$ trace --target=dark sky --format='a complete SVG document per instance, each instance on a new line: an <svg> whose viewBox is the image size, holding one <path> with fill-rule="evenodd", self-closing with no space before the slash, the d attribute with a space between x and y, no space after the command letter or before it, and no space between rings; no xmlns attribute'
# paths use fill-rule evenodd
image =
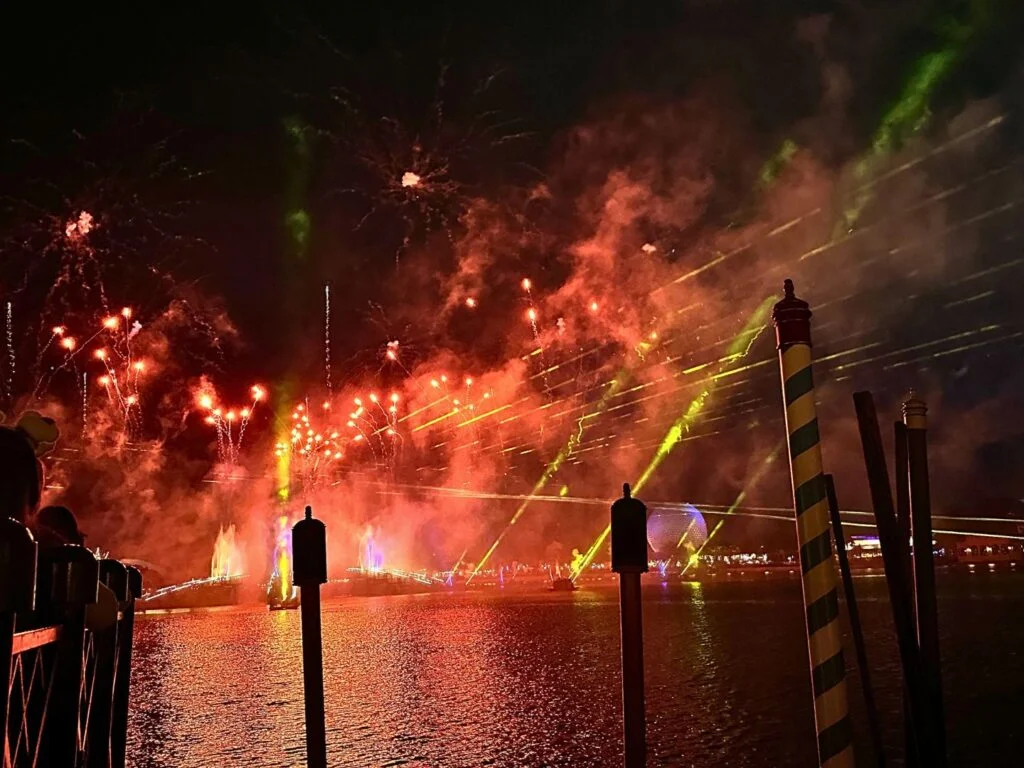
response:
<svg viewBox="0 0 1024 768"><path fill-rule="evenodd" d="M850 81L848 117L835 135L801 137L824 162L837 165L863 149L920 56L951 38L950 25L981 8L991 22L935 96L934 107L954 113L967 98L997 91L1013 70L1021 15L1010 3L904 2L900 3L754 2L694 0L690 2L398 3L326 4L328 11L275 2L143 4L118 12L101 3L61 15L30 4L7 13L1 48L5 200L26 200L50 210L111 169L136 179L142 205L161 210L175 200L173 228L189 242L174 241L174 276L224 300L247 345L236 364L254 370L272 369L294 353L296 330L316 326L308 297L327 279L335 283L337 320L355 331L348 354L387 335L373 325L369 301L388 302L403 211L387 208L354 231L373 203L340 190L378 184L354 158L388 118L409 139L440 133L457 136L482 124L517 137L514 141L455 153L452 170L471 194L487 197L502 188L534 184L558 162L575 126L592 116L612 114L632 103L671 102L699 89L734 107L763 158L820 108L823 95L822 60L842 66ZM311 150L300 196L312 217L309 251L301 266L289 260L284 219L297 168L285 131L289 120L306 128ZM749 170L722 165L721 175L736 174L736 189L750 189ZM171 170L150 181L158 141ZM3 226L16 228L26 209L8 204ZM430 231L413 232L414 245L430 244Z"/></svg>
<svg viewBox="0 0 1024 768"><path fill-rule="evenodd" d="M475 348L480 369L502 363L510 312L435 324L443 276L452 272L467 198L529 213L528 192L547 184L551 199L537 219L523 214L523 228L551 229L551 250L516 253L493 293L521 302L518 279L529 273L550 295L566 276L557 250L586 235L573 227L574 205L589 185L635 150L604 137L607 153L589 174L582 131L611 123L668 142L644 123L687 101L706 106L724 132L721 150L708 161L715 197L693 225L672 235L680 245L749 220L758 206L758 170L790 138L829 172L865 155L884 118L928 63L954 49L956 63L927 95L931 116L923 132L940 134L972 100L995 96L1007 118L1000 146L962 168L943 168L921 183L952 186L1020 151L1022 4L1011 0L924 0L833 3L748 0L546 2L385 2L363 3L219 2L141 3L125 11L100 2L61 12L41 4L17 4L0 18L0 293L29 280L18 295L20 319L40 311L53 276L40 252L66 219L86 207L105 219L96 234L114 301L158 310L172 293L220 301L239 330L239 344L226 353L219 380L267 381L319 371L323 283L332 283L335 360L358 375L377 368L381 346L398 335L410 348ZM1021 371L1019 342L973 358L946 357L927 378L967 419L946 421L945 466L968 468L949 482L970 498L982 463L992 495L1019 491L1013 471L1022 450L1020 431L1002 424L1008 384ZM822 356L847 344L844 325L877 311L871 337L890 350L983 323L1015 323L1021 289L993 290L994 300L947 310L962 288L931 285L934 298L914 304L905 283L888 276L856 285L862 315L821 314L837 341L819 335ZM859 469L846 387L887 385L879 410L892 413L900 390L921 371L917 365L842 384L822 422L830 424L830 461ZM938 248L964 257L957 274L1012 258L1020 233L1002 219L998 229ZM423 154L442 160L451 191L437 194L426 214L395 182ZM736 461L735 477L707 492L721 499L749 473L741 437L720 450ZM295 211L310 216L309 240L300 249L288 233ZM776 420L777 373L765 370L765 404ZM983 210L994 201L978 194L953 219ZM210 435L199 427L194 443L205 457ZM776 497L787 494L784 473L777 472ZM877 255L852 247L848 261ZM968 435L972 419L989 426ZM672 474L665 488L688 481Z"/></svg>
<svg viewBox="0 0 1024 768"><path fill-rule="evenodd" d="M827 53L851 70L854 84L851 134L822 150L841 160L864 142L914 57L935 44L934 25L944 3L881 3L733 2L458 3L334 3L329 11L303 10L293 3L203 3L143 4L118 12L102 3L65 14L23 4L7 12L2 49L4 139L27 139L37 152L20 143L4 145L5 192L22 195L26 177L70 188L82 179L75 170L83 149L73 130L86 137L89 152L130 166L132 153L145 154L147 144L164 138L180 166L205 175L159 193L195 202L185 227L216 249L186 265L184 276L202 279L205 289L226 296L228 308L249 338L271 339L282 265L283 209L290 163L282 121L293 116L318 129L308 189L311 210L324 209L329 191L346 183L336 161L359 131L370 131L383 116L398 120L412 136L429 127L436 102L443 101L445 120L466 127L484 111L523 136L494 160L474 164L477 187L535 180L549 166L567 129L596 111L612 110L622 98L678 98L700 84L739 102L768 156L792 125L816 111L822 88L813 46L797 36L797 20L831 10ZM349 240L347 231L362 211L335 206L331 215L314 218L310 280L353 280L372 298L391 258L385 223ZM1005 55L988 62L1002 37L977 54L972 79L957 78L946 95L952 102L973 89L995 88L1006 68ZM354 113L341 116L331 98L342 90ZM328 256L341 242L349 245L346 257ZM490 77L495 79L482 98L477 90Z"/></svg>

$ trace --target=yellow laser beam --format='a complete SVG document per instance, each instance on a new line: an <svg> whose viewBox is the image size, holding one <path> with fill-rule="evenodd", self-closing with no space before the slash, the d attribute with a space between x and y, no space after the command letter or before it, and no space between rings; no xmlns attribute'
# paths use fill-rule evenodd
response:
<svg viewBox="0 0 1024 768"><path fill-rule="evenodd" d="M581 439L584 428L583 419L581 418L578 431L573 433L566 444L545 469L540 478L533 487L530 496L519 505L509 522L486 552L483 557L477 564L473 572L467 580L467 584L472 580L488 561L507 534L520 518L534 498L557 472L566 458L572 454ZM609 387L595 406L592 415L600 413L626 380L628 374L623 368L612 381Z"/></svg>

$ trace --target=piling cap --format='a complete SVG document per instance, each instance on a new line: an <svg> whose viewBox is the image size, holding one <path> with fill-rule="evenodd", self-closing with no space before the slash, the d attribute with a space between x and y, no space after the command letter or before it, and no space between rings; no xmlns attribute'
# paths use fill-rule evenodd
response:
<svg viewBox="0 0 1024 768"><path fill-rule="evenodd" d="M305 517L294 525L292 531L292 539L294 583L300 587L321 585L327 582L326 528L323 522L312 517L312 506L305 506Z"/></svg>
<svg viewBox="0 0 1024 768"><path fill-rule="evenodd" d="M613 503L611 510L611 546L612 570L618 573L645 573L648 569L647 510L643 502L632 497L629 485L623 484L623 497Z"/></svg>
<svg viewBox="0 0 1024 768"><path fill-rule="evenodd" d="M907 399L903 402L902 407L904 422L909 429L923 429L927 427L927 404L917 396L915 391L911 389L908 394Z"/></svg>
<svg viewBox="0 0 1024 768"><path fill-rule="evenodd" d="M784 282L784 298L773 307L772 318L776 328L777 340L777 345L780 350L799 343L811 345L810 328L810 319L812 315L808 303L795 297L793 280L787 278Z"/></svg>

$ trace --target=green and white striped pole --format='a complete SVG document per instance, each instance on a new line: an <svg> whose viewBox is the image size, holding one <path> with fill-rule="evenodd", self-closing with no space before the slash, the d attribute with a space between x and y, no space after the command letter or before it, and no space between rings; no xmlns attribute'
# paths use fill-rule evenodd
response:
<svg viewBox="0 0 1024 768"><path fill-rule="evenodd" d="M800 561L820 766L830 768L854 768L854 759L845 670L839 621L838 588L834 565L826 487L822 464L811 364L810 311L807 303L795 297L792 280L784 282L785 296L773 309L780 359Z"/></svg>

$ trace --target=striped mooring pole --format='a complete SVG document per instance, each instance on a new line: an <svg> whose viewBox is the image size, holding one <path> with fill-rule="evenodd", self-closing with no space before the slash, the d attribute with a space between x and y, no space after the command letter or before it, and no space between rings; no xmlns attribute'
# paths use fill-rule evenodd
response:
<svg viewBox="0 0 1024 768"><path fill-rule="evenodd" d="M844 660L839 621L839 601L832 546L825 478L823 471L811 365L810 311L807 302L795 298L792 280L784 281L785 298L774 306L773 315L780 358L798 543L802 573L802 583L818 745L819 766L831 768L854 768L854 759Z"/></svg>

